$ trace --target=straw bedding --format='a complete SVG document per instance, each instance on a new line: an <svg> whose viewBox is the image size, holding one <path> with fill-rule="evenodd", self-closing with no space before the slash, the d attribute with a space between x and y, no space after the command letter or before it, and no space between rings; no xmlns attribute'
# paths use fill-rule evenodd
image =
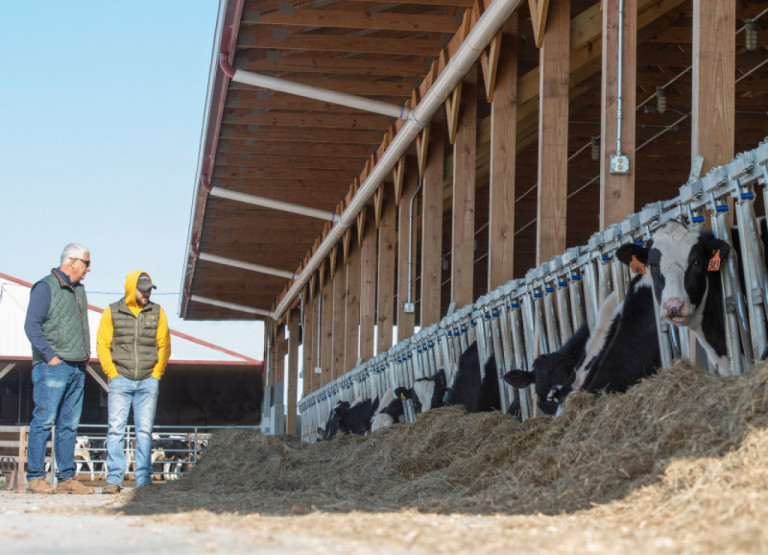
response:
<svg viewBox="0 0 768 555"><path fill-rule="evenodd" d="M570 519L586 514L591 527L596 519L620 529L668 528L716 537L711 540L697 539L697 547L705 550L724 541L737 550L768 550L768 533L763 531L768 512L768 365L758 365L746 376L731 378L715 377L680 361L620 395L573 395L561 417L540 417L521 423L500 413L466 414L454 406L421 414L414 424L393 426L365 436L340 436L329 442L305 444L292 437L264 436L254 431L228 430L214 434L203 459L186 477L176 483L137 493L133 504L176 510L204 509L210 512L273 515L347 513L394 513L409 509L418 513L523 516L561 515ZM573 524L578 531L586 524Z"/></svg>

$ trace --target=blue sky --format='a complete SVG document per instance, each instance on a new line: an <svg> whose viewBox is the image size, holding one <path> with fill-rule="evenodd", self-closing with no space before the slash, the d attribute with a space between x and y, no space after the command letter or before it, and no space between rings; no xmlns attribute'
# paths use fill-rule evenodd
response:
<svg viewBox="0 0 768 555"><path fill-rule="evenodd" d="M70 241L82 243L91 249L92 270L84 281L91 304L104 307L123 293L126 274L135 268L149 271L159 288L152 297L165 308L172 328L261 360L263 356L263 325L252 322L187 322L178 317L179 299L213 41L218 8L218 0L48 1L26 2L0 1L0 212L2 220L0 272L33 283L57 265L62 248Z"/></svg>

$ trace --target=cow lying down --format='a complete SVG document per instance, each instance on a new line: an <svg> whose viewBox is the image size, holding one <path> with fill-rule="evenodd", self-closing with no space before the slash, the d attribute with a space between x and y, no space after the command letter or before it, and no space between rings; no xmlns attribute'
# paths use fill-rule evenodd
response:
<svg viewBox="0 0 768 555"><path fill-rule="evenodd" d="M520 389L535 383L538 407L544 414L557 414L568 395L575 391L606 392L623 392L643 378L654 373L660 365L660 359L650 274L646 273L643 266L647 261L647 249L630 242L619 248L616 255L619 260L640 272L632 277L623 302L619 303L615 293L608 296L601 307L593 331L584 324L559 351L538 357L534 362L532 371L512 370L504 376L506 382Z"/></svg>

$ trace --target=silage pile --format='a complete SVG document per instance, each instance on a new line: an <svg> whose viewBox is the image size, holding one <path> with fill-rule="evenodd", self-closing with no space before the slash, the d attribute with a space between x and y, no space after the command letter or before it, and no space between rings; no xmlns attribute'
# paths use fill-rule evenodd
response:
<svg viewBox="0 0 768 555"><path fill-rule="evenodd" d="M711 507L702 510L702 518L728 497L744 506L730 509L731 514L761 506L761 514L768 512L768 471L768 365L761 365L745 376L734 378L713 377L687 364L678 364L635 386L627 394L596 397L584 394L574 395L563 417L541 417L522 423L499 413L468 415L454 407L430 411L410 425L394 426L366 436L341 436L331 441L305 445L294 438L263 436L255 431L225 430L214 435L202 461L181 481L143 493L143 501L183 509L201 509L285 514L317 509L324 511L393 511L413 507L423 511L522 514L571 512L616 500L615 510L638 511L632 504L644 498L649 520L660 515L659 506L688 508L695 499L708 499Z"/></svg>

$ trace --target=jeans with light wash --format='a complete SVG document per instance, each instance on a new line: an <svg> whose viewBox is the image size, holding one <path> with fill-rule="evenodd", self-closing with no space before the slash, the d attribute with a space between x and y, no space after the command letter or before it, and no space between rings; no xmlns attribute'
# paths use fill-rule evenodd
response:
<svg viewBox="0 0 768 555"><path fill-rule="evenodd" d="M34 408L32 421L30 425L28 441L27 481L46 476L45 464L46 444L50 436L51 429L55 424L54 451L57 470L56 478L60 481L75 477L76 472L74 451L83 402L83 390L85 379L85 363L64 361L54 366L43 362L36 364L32 370Z"/></svg>
<svg viewBox="0 0 768 555"><path fill-rule="evenodd" d="M152 445L152 435L160 381L151 376L141 380L134 380L118 375L109 381L108 407L109 416L107 442L107 483L121 485L126 471L125 436L128 417L131 407L133 407L135 430L135 467L134 474L137 488L152 482L152 469L151 455Z"/></svg>

